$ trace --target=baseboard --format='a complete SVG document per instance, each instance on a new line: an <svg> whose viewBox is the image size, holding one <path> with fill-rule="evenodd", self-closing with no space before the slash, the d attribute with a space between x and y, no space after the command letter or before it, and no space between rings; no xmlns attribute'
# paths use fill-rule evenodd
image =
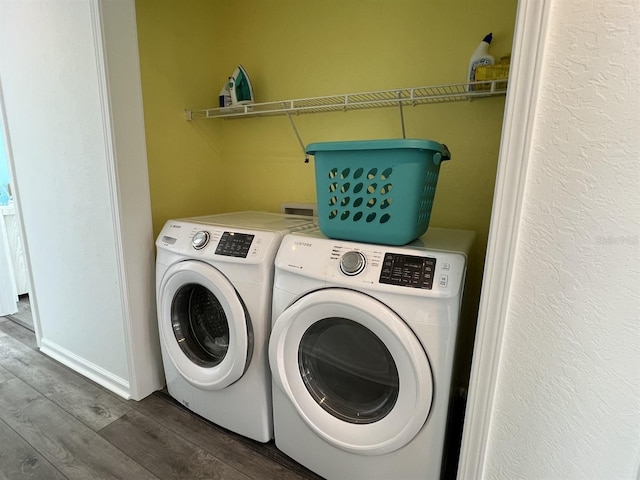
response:
<svg viewBox="0 0 640 480"><path fill-rule="evenodd" d="M40 344L40 351L50 357L100 385L126 399L131 399L129 382L115 375L77 355L42 337Z"/></svg>

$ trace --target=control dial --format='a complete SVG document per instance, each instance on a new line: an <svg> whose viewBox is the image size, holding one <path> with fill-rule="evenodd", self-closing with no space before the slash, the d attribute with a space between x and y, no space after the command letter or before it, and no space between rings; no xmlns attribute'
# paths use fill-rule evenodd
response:
<svg viewBox="0 0 640 480"><path fill-rule="evenodd" d="M193 236L192 241L192 245L194 249L199 250L204 248L208 243L210 239L210 234L206 231L199 231Z"/></svg>
<svg viewBox="0 0 640 480"><path fill-rule="evenodd" d="M340 260L340 268L343 273L350 276L354 276L360 273L364 270L366 263L366 259L364 255L360 252L356 251L349 251L342 256Z"/></svg>

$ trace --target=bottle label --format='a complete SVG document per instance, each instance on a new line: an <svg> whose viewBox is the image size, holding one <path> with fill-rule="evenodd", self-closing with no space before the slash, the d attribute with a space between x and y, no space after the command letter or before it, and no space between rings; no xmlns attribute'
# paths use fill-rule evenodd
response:
<svg viewBox="0 0 640 480"><path fill-rule="evenodd" d="M487 58L480 58L472 63L471 68L469 74L469 82L473 82L476 81L476 70L478 66L490 65L494 62ZM473 85L469 85L468 91L471 91L489 89L489 87L485 85L479 85L481 86Z"/></svg>
<svg viewBox="0 0 640 480"><path fill-rule="evenodd" d="M469 81L473 81L477 80L475 78L476 68L479 66L487 65L491 65L493 63L488 59L484 58L478 60L473 63L471 68L469 77Z"/></svg>

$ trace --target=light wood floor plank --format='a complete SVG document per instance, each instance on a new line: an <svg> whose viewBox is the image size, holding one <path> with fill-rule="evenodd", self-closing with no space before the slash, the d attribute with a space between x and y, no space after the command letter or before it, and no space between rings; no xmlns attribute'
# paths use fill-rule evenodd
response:
<svg viewBox="0 0 640 480"><path fill-rule="evenodd" d="M175 434L139 412L131 411L102 430L100 434L130 456L137 462L162 479L171 480L181 480L186 478L220 480L250 480L247 476L194 444Z"/></svg>
<svg viewBox="0 0 640 480"><path fill-rule="evenodd" d="M31 445L67 478L82 480L101 478L130 479L155 479L153 475L80 421L76 419L17 378L0 384L0 418L19 435Z"/></svg>
<svg viewBox="0 0 640 480"><path fill-rule="evenodd" d="M130 410L126 403L115 395L97 386L92 382L39 352L33 350L11 337L0 337L0 365L17 377L22 379L43 395L86 424L97 431L123 415Z"/></svg>
<svg viewBox="0 0 640 480"><path fill-rule="evenodd" d="M45 459L30 445L4 422L0 420L0 463L2 470L0 477L15 480L29 479L30 480L63 480L66 478Z"/></svg>

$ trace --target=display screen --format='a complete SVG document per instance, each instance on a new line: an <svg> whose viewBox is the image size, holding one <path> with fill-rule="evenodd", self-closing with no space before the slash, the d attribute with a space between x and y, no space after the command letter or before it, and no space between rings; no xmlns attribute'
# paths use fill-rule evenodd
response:
<svg viewBox="0 0 640 480"><path fill-rule="evenodd" d="M435 258L386 253L384 259L380 276L379 282L385 284L404 286L415 288L428 289L432 289L436 262Z"/></svg>
<svg viewBox="0 0 640 480"><path fill-rule="evenodd" d="M216 249L215 254L220 255L233 257L246 258L255 235L230 232L225 231L222 236Z"/></svg>

